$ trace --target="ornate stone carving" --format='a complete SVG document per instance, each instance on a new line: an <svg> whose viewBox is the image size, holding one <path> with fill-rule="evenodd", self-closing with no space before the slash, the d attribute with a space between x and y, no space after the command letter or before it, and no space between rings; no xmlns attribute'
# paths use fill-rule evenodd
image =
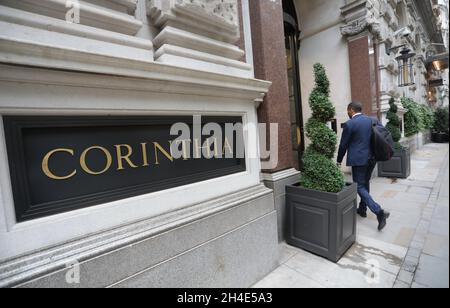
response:
<svg viewBox="0 0 450 308"><path fill-rule="evenodd" d="M147 12L150 21L159 31L153 40L156 51L155 60L159 62L185 67L192 69L198 69L220 73L247 77L251 76L251 66L241 61L245 53L234 44L240 37L238 6L238 0L146 0Z"/></svg>
<svg viewBox="0 0 450 308"><path fill-rule="evenodd" d="M201 17L209 19L215 19L219 22L225 23L232 27L239 28L238 7L237 0L147 0L147 8L149 15L155 17L157 22L162 17L165 15L171 15L169 18L177 14L177 10L182 11L189 12L198 17Z"/></svg>
<svg viewBox="0 0 450 308"><path fill-rule="evenodd" d="M344 36L349 37L357 35L367 30L371 32L375 37L379 38L381 35L381 26L378 20L374 16L373 5L370 1L366 0L356 0L348 4L341 8L341 13L343 21L345 25L341 27L341 34Z"/></svg>
<svg viewBox="0 0 450 308"><path fill-rule="evenodd" d="M188 7L190 6L194 8L203 10L206 14L215 16L221 18L227 22L233 25L238 26L238 19L237 0L177 0L176 5Z"/></svg>
<svg viewBox="0 0 450 308"><path fill-rule="evenodd" d="M341 34L344 36L348 37L357 35L367 30L371 32L374 36L379 37L381 34L381 28L380 23L375 20L375 19L365 16L363 17L356 19L358 20L353 21L348 24L341 27Z"/></svg>
<svg viewBox="0 0 450 308"><path fill-rule="evenodd" d="M388 24L389 25L393 26L397 22L396 18L397 19L396 15L395 10L397 3L397 2L388 1L390 2L382 1L381 6L380 12L380 16L382 16Z"/></svg>
<svg viewBox="0 0 450 308"><path fill-rule="evenodd" d="M393 75L397 76L399 71L398 70L398 66L397 62L391 59L389 59L389 62L387 66L386 67Z"/></svg>

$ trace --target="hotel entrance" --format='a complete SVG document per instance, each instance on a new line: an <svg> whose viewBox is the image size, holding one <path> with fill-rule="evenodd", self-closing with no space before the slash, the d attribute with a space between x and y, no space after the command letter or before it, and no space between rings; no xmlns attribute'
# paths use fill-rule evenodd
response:
<svg viewBox="0 0 450 308"><path fill-rule="evenodd" d="M304 126L302 111L302 103L300 81L299 65L300 31L298 25L297 12L296 14L295 6L292 0L283 0L284 22L285 44L286 52L287 70L289 91L291 122L291 132L293 148L293 160L296 168L299 169L301 168L302 155L305 149Z"/></svg>

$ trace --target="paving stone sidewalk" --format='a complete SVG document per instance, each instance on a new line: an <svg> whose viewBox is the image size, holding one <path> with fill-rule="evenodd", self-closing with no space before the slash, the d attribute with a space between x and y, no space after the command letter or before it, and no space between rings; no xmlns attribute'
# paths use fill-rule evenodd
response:
<svg viewBox="0 0 450 308"><path fill-rule="evenodd" d="M280 247L281 251L280 266L253 287L260 288L315 288L338 287L412 288L449 287L449 144L428 144L412 155L412 174L408 179L394 181L384 178L373 179L371 193L377 202L392 213L384 232L378 232L376 217L371 213L367 219L358 218L358 231L357 242L337 264L283 243Z"/></svg>

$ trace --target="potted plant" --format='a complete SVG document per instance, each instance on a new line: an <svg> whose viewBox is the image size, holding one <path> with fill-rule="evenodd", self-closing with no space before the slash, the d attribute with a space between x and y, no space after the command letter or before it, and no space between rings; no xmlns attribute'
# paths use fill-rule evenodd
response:
<svg viewBox="0 0 450 308"><path fill-rule="evenodd" d="M433 127L432 137L432 141L436 143L442 143L449 142L449 109L448 107L442 108L443 107L439 108L435 111L435 119Z"/></svg>
<svg viewBox="0 0 450 308"><path fill-rule="evenodd" d="M394 154L391 160L386 162L382 162L378 163L378 176L383 177L394 178L398 178L405 179L409 177L411 172L411 159L410 152L409 148L402 146L399 142L401 138L400 123L400 119L397 114L398 108L393 97L390 101L389 104L390 108L387 114L388 123L387 123L386 127L392 135L395 145Z"/></svg>
<svg viewBox="0 0 450 308"><path fill-rule="evenodd" d="M287 201L287 243L327 258L336 263L348 249L352 246L356 239L356 224L357 186L353 184L346 184L342 172L333 160L337 143L337 135L326 125L335 115L335 109L329 98L330 90L330 84L324 68L321 64L314 64L315 87L310 97L309 102L313 114L306 126L306 133L311 142L304 155L302 175L299 183L286 187Z"/></svg>

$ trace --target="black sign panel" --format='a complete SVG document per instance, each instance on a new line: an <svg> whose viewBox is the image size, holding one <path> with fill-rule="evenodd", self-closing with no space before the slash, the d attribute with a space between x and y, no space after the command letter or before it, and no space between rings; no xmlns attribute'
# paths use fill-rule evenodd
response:
<svg viewBox="0 0 450 308"><path fill-rule="evenodd" d="M201 155L201 147L210 136L202 136L199 141L194 138L192 117L155 117L4 117L5 132L16 213L16 219L20 222L153 192L176 187L245 171L245 159L236 155L237 151L232 150L240 140L243 132L234 132L232 141L226 139L223 133L221 154L228 152L228 156L207 158ZM191 131L189 141L179 143L184 155L177 159L172 154L170 144L179 136L170 136L170 129L173 123L185 122ZM202 117L202 124L213 122L224 128L226 123L242 123L242 117ZM213 144L211 148L214 156L216 148Z"/></svg>

